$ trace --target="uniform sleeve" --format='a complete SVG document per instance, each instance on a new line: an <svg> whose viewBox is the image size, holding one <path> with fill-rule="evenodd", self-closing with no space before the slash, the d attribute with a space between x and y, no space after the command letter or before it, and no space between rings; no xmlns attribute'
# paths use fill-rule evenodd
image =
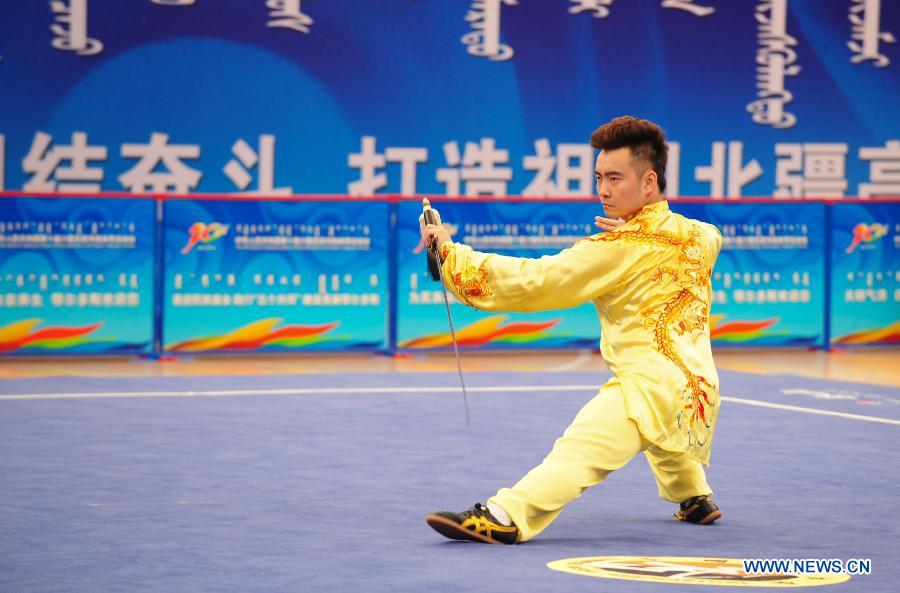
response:
<svg viewBox="0 0 900 593"><path fill-rule="evenodd" d="M710 224L705 225L708 230L708 235L711 246L711 251L710 268L714 267L715 264L722 247L723 239L721 232L718 228Z"/></svg>
<svg viewBox="0 0 900 593"><path fill-rule="evenodd" d="M630 268L629 257L636 259L634 252L613 243L593 240L597 235L581 241L557 254L536 259L511 257L476 251L464 244L448 242L440 246L443 260L442 272L445 285L461 302L485 311L498 311L523 312L570 308L597 298L621 281Z"/></svg>
<svg viewBox="0 0 900 593"><path fill-rule="evenodd" d="M712 272L720 253L723 241L722 235L718 228L710 224L703 224L706 231L706 236L709 247L709 278L707 284L707 306L710 306L714 301L714 293L712 285Z"/></svg>

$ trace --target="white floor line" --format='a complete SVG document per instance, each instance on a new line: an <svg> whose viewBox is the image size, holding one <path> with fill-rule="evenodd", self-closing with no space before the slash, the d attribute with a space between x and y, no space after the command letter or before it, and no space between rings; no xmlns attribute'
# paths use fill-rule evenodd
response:
<svg viewBox="0 0 900 593"><path fill-rule="evenodd" d="M195 397L224 397L247 396L292 395L366 394L415 393L460 393L460 386L436 387L380 387L338 388L333 387L238 390L168 391L144 391L64 393L45 393L0 395L0 400L38 400L61 399L130 398ZM519 392L597 391L600 385L572 385L538 386L467 386L467 392L500 393Z"/></svg>
<svg viewBox="0 0 900 593"><path fill-rule="evenodd" d="M801 412L813 414L831 416L900 426L900 420L891 419L872 416L854 414L796 406L772 403L763 401L723 396L722 399L728 402L760 407Z"/></svg>
<svg viewBox="0 0 900 593"><path fill-rule="evenodd" d="M148 391L45 393L0 395L0 401L91 399L160 398L185 397L232 397L290 395L367 394L450 393L458 393L461 389L455 387L414 387L304 388L241 390L167 391ZM731 403L835 417L900 426L900 420L810 408L727 396L723 396L721 400ZM596 392L600 385L498 386L472 386L467 388L469 393L513 393L536 392Z"/></svg>

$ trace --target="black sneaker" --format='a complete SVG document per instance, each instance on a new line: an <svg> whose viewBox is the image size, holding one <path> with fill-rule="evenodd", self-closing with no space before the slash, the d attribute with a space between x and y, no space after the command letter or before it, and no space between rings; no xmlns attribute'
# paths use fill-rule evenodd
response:
<svg viewBox="0 0 900 593"><path fill-rule="evenodd" d="M427 515L426 522L439 533L450 539L495 544L515 544L517 539L518 531L515 526L504 526L490 512L487 507L477 502L473 507L461 513L441 511Z"/></svg>
<svg viewBox="0 0 900 593"><path fill-rule="evenodd" d="M702 525L710 524L721 517L722 513L710 497L705 495L690 498L680 503L680 510L675 513L674 517L679 520Z"/></svg>

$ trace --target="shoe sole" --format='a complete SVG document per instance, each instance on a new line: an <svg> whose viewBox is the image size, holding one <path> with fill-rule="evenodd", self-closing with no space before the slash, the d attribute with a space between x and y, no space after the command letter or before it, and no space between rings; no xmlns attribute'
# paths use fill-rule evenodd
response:
<svg viewBox="0 0 900 593"><path fill-rule="evenodd" d="M719 509L711 512L698 521L692 521L685 519L679 518L677 514L673 518L680 521L687 523L698 525L707 525L712 523L721 517L723 513Z"/></svg>
<svg viewBox="0 0 900 593"><path fill-rule="evenodd" d="M491 544L504 545L504 543L484 535L479 534L463 528L454 522L438 515L431 514L425 517L427 524L440 534L450 539L461 541L468 541Z"/></svg>
<svg viewBox="0 0 900 593"><path fill-rule="evenodd" d="M690 521L687 519L681 519L678 515L674 515L672 518L676 520L685 523L689 523L693 525L708 525L714 521L722 516L722 511L716 510L710 513L698 521Z"/></svg>
<svg viewBox="0 0 900 593"><path fill-rule="evenodd" d="M722 516L721 510L717 510L710 513L703 518L696 524L703 525L707 525L712 523L718 519Z"/></svg>

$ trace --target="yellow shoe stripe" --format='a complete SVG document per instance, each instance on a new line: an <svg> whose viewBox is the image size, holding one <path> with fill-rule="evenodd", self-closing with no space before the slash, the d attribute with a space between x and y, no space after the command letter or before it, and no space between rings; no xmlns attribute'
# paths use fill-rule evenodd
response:
<svg viewBox="0 0 900 593"><path fill-rule="evenodd" d="M516 533L517 528L513 526L505 526L494 523L482 517L469 517L460 525L464 528L473 530L474 532L488 537L492 537L493 532L502 533Z"/></svg>

